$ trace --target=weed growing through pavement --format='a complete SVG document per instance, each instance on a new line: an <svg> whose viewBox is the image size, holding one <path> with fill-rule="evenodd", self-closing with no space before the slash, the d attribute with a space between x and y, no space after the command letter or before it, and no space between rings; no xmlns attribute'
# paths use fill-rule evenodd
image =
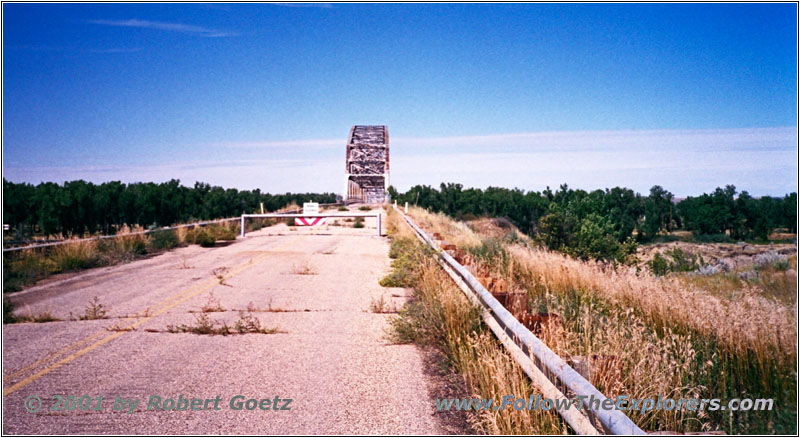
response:
<svg viewBox="0 0 800 438"><path fill-rule="evenodd" d="M219 299L214 296L213 292L210 292L208 298L207 302L201 307L201 312L204 313L219 312L223 312L227 310L221 306Z"/></svg>
<svg viewBox="0 0 800 438"><path fill-rule="evenodd" d="M293 269L292 269L291 273L297 275L317 275L317 270L316 272L315 268L307 261L300 265L293 265Z"/></svg>
<svg viewBox="0 0 800 438"><path fill-rule="evenodd" d="M387 301L385 300L382 294L379 299L372 299L370 305L369 311L373 313L383 314L392 313L397 313L397 309L396 306L392 305Z"/></svg>
<svg viewBox="0 0 800 438"><path fill-rule="evenodd" d="M78 318L81 320L91 320L104 319L108 318L107 314L110 309L109 307L101 303L99 299L96 295L88 304L85 308L84 314Z"/></svg>
<svg viewBox="0 0 800 438"><path fill-rule="evenodd" d="M226 280L225 275L229 272L229 268L222 266L224 267L219 267L212 270L212 275L214 275L218 280L219 284L224 286L233 287L224 281Z"/></svg>
<svg viewBox="0 0 800 438"><path fill-rule="evenodd" d="M135 331L135 327L128 325L129 326L122 325L118 322L113 325L107 328L108 331L121 332Z"/></svg>
<svg viewBox="0 0 800 438"><path fill-rule="evenodd" d="M22 316L14 315L12 320L3 322L23 323L22 322L42 323L58 321L61 321L61 319L57 318L48 310L35 315L31 311L29 307L27 309L26 315Z"/></svg>
<svg viewBox="0 0 800 438"><path fill-rule="evenodd" d="M252 315L250 311L239 311L239 319L235 321L232 327L225 322L221 323L211 319L207 313L196 313L193 325L179 324L181 325L167 325L166 331L170 333L191 333L203 335L220 335L225 336L229 335L254 333L259 334L269 334L286 333L277 327L271 328L263 327L259 319Z"/></svg>

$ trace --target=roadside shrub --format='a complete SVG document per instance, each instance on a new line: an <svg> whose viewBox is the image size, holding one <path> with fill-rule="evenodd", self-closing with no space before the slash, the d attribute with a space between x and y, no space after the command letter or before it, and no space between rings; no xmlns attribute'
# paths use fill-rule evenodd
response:
<svg viewBox="0 0 800 438"><path fill-rule="evenodd" d="M364 219L359 217L360 218L357 218L353 225L353 228L363 228L365 227L364 223Z"/></svg>
<svg viewBox="0 0 800 438"><path fill-rule="evenodd" d="M359 209L361 211L370 211L373 209L369 206L360 206Z"/></svg>
<svg viewBox="0 0 800 438"><path fill-rule="evenodd" d="M222 226L212 226L207 228L208 230L215 240L235 240L236 236L235 231L231 228L226 227Z"/></svg>
<svg viewBox="0 0 800 438"><path fill-rule="evenodd" d="M197 244L203 247L213 247L216 241L215 237L207 230L204 228L195 228L186 233L186 241L189 243Z"/></svg>
<svg viewBox="0 0 800 438"><path fill-rule="evenodd" d="M203 247L213 247L216 241L215 237L203 229L196 237L196 243Z"/></svg>
<svg viewBox="0 0 800 438"><path fill-rule="evenodd" d="M143 235L134 235L130 236L125 236L112 239L105 239L97 241L96 246L101 260L101 264L112 264L120 262L126 262L134 260L137 257L147 253L148 239Z"/></svg>
<svg viewBox="0 0 800 438"><path fill-rule="evenodd" d="M4 296L3 299L3 324L15 323L17 319L13 312L14 312L14 306L12 302L11 302L9 298Z"/></svg>
<svg viewBox="0 0 800 438"><path fill-rule="evenodd" d="M159 230L149 234L150 240L150 247L155 250L168 250L179 246L179 241L174 231L172 230Z"/></svg>
<svg viewBox="0 0 800 438"><path fill-rule="evenodd" d="M90 241L71 244L58 245L51 251L50 258L54 263L56 272L84 269L98 265L99 260L97 248L95 242Z"/></svg>
<svg viewBox="0 0 800 438"><path fill-rule="evenodd" d="M340 211L349 211L349 209L347 207L343 206L339 206L337 210Z"/></svg>
<svg viewBox="0 0 800 438"><path fill-rule="evenodd" d="M13 252L3 255L3 293L21 290L24 285L34 281L37 279L46 277L55 271L55 267L52 261L42 255L31 250L22 250L24 251Z"/></svg>
<svg viewBox="0 0 800 438"><path fill-rule="evenodd" d="M246 223L245 227L246 231L256 231L262 229L262 228L271 226L277 223L276 219L270 218L254 218L245 222Z"/></svg>

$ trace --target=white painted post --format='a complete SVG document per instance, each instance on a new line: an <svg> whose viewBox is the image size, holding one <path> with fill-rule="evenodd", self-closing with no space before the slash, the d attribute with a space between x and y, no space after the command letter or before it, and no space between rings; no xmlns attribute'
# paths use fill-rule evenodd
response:
<svg viewBox="0 0 800 438"><path fill-rule="evenodd" d="M404 210L405 214L408 214L408 203L406 200L405 204L405 208Z"/></svg>
<svg viewBox="0 0 800 438"><path fill-rule="evenodd" d="M382 236L381 229L381 215L379 212L377 215L377 229L378 237L380 237Z"/></svg>
<svg viewBox="0 0 800 438"><path fill-rule="evenodd" d="M241 217L241 228L240 235L243 239L245 236L245 217L244 212Z"/></svg>
<svg viewBox="0 0 800 438"><path fill-rule="evenodd" d="M260 204L260 210L261 214L264 214L264 206L262 201Z"/></svg>

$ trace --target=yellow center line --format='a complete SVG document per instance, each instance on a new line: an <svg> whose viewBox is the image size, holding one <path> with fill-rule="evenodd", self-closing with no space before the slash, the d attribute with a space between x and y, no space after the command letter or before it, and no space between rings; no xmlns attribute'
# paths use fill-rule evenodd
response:
<svg viewBox="0 0 800 438"><path fill-rule="evenodd" d="M3 397L10 394L67 363L127 333L127 329L112 334L66 357L52 365L3 390ZM166 312L172 308L212 288L220 282L215 278L189 288L163 301L172 300L172 302L163 306L158 310L150 315L139 320L127 327L130 329L135 328L156 317ZM273 252L269 250L263 254L252 259L229 273L227 278L231 278L258 263ZM49 359L90 340L102 331L98 332L59 351L50 355ZM275 250L293 243L301 237L299 236L273 249ZM28 366L26 370L32 368L46 360L44 358L35 364ZM15 375L22 374L20 370ZM176 301L172 298L181 298Z"/></svg>
<svg viewBox="0 0 800 438"><path fill-rule="evenodd" d="M14 378L55 358L80 345L88 342L102 334L108 331L104 328L93 333L84 338L73 343L55 352L46 355L35 362L28 365L15 372L3 377L3 382L7 383ZM211 281L215 282L219 281L215 278L213 279L204 281L189 288L167 297L154 305L156 311L185 295L190 293L197 288L206 286ZM150 307L146 307L142 312L137 313L132 316L123 317L122 319L127 320L136 319L148 316Z"/></svg>
<svg viewBox="0 0 800 438"><path fill-rule="evenodd" d="M107 330L100 330L59 350L55 352L46 355L35 362L28 365L15 372L3 377L3 383L7 383L15 377L25 373L29 370L39 366L82 344L87 343Z"/></svg>

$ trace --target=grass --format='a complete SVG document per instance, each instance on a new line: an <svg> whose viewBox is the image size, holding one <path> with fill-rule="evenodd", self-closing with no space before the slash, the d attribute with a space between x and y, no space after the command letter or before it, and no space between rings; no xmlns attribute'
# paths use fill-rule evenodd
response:
<svg viewBox="0 0 800 438"><path fill-rule="evenodd" d="M239 311L239 318L231 326L226 323L221 323L215 320L212 320L206 312L196 313L194 324L167 325L166 331L170 333L190 333L202 335L220 335L225 336L237 334L268 334L287 333L277 328L267 328L262 326L260 320L254 316L250 311Z"/></svg>
<svg viewBox="0 0 800 438"><path fill-rule="evenodd" d="M369 311L372 313L382 314L397 313L397 309L396 306L392 305L384 299L382 294L379 299L372 299L370 305Z"/></svg>
<svg viewBox="0 0 800 438"><path fill-rule="evenodd" d="M429 250L413 237L397 237L392 239L390 247L389 255L393 260L391 264L393 270L378 282L380 285L386 287L413 287L418 280L422 272L422 262L433 253Z"/></svg>
<svg viewBox="0 0 800 438"><path fill-rule="evenodd" d="M710 279L685 280L686 274L673 274L659 278L645 271L626 268L615 269L602 264L579 261L560 254L525 245L457 235L459 226L422 211L414 209L411 214L426 222L426 226L442 233L447 240L478 241L465 247L491 275L504 278L512 289L527 292L532 309L560 314L564 323L558 329L546 331L539 337L562 358L596 355L613 359L620 372L593 376L593 383L608 396L627 393L633 397L655 395L728 399L744 397L775 399L776 411L715 411L691 412L653 411L645 415L628 412L632 419L645 430L694 431L724 430L729 433L796 433L797 349L797 317L795 308L769 296L763 283L754 282L732 289L733 279L718 277L717 292L711 292L696 282L716 280ZM782 289L789 273L781 259L762 268L769 276L779 272L784 280L775 280L775 290Z"/></svg>
<svg viewBox="0 0 800 438"><path fill-rule="evenodd" d="M432 346L442 351L447 359L444 366L462 377L467 393L461 397L493 398L497 403L506 394L537 394L524 373L508 355L483 324L477 309L473 307L436 263L431 252L415 242L410 231L394 212L388 212L388 232L392 239L392 254L395 260L393 272L386 277L397 283L414 287L414 299L400 309L397 317L392 320L392 326L389 336L395 342ZM491 434L565 434L568 430L557 414L551 411L505 410L480 413L476 431ZM404 262L399 261L416 261L413 270Z"/></svg>
<svg viewBox="0 0 800 438"><path fill-rule="evenodd" d="M51 311L48 310L34 315L29 308L25 315L14 314L15 306L6 298L4 298L4 313L3 324L18 323L45 323L47 322L62 321L53 315Z"/></svg>
<svg viewBox="0 0 800 438"><path fill-rule="evenodd" d="M21 290L25 287L38 281L56 274L112 265L129 262L150 254L158 253L190 244L197 244L204 247L214 247L218 240L235 240L240 224L233 222L223 224L215 224L204 227L195 227L191 229L187 227L159 230L149 234L126 235L93 241L83 241L42 248L9 252L3 254L3 292L7 293ZM278 223L271 218L248 220L247 226L250 231Z"/></svg>

